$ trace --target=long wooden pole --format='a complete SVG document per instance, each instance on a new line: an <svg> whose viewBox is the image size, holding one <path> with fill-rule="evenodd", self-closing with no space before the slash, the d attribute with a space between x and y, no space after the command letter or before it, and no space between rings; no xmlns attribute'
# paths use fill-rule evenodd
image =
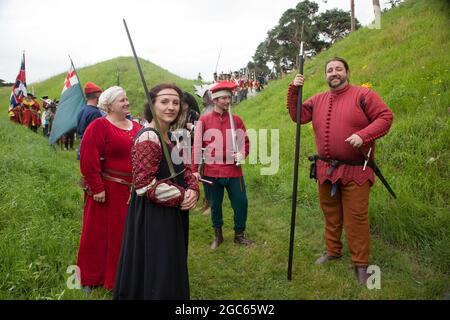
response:
<svg viewBox="0 0 450 320"><path fill-rule="evenodd" d="M349 1L352 3L350 3L351 9L351 32L354 32L356 30L355 13L354 0Z"/></svg>
<svg viewBox="0 0 450 320"><path fill-rule="evenodd" d="M123 21L126 31L133 53L138 70L147 100L150 110L152 114L155 125L155 128L161 136L161 144L164 156L168 165L169 171L170 171L170 175L169 179L172 179L182 172L176 173L169 153L166 145L162 136L162 132L160 128L159 122L155 114L149 92L143 73L142 69L140 65L139 60L134 47L128 28L124 18Z"/></svg>
<svg viewBox="0 0 450 320"><path fill-rule="evenodd" d="M298 173L300 150L300 136L301 120L302 98L302 90L303 86L299 86L296 115L296 137L294 169L293 189L292 198L291 222L290 235L289 249L288 268L288 275L287 277L289 281L292 279L292 266L293 258L294 238L295 230L296 214L297 200L298 178ZM302 40L300 45L299 62L299 74L303 74L304 56L304 44Z"/></svg>

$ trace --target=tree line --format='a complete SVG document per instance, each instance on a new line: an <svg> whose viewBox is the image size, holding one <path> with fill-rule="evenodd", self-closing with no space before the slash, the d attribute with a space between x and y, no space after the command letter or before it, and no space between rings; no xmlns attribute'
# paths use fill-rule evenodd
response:
<svg viewBox="0 0 450 320"><path fill-rule="evenodd" d="M308 56L313 56L325 49L331 47L335 42L361 27L359 21L354 17L354 5L353 0L351 6L353 13L339 9L331 9L319 14L319 5L309 0L305 0L298 3L295 8L288 9L282 15L278 23L275 27L268 31L266 39L258 45L251 61L247 63L247 68L254 71L257 74L269 74L273 71L279 74L292 69L296 64L300 47L300 42L304 41L305 51ZM392 0L388 2L392 8L398 5L402 0ZM374 6L379 5L379 1L373 1ZM269 69L268 64L273 65L274 70Z"/></svg>
<svg viewBox="0 0 450 320"><path fill-rule="evenodd" d="M8 87L13 85L15 83L9 83L2 79L0 79L0 87Z"/></svg>

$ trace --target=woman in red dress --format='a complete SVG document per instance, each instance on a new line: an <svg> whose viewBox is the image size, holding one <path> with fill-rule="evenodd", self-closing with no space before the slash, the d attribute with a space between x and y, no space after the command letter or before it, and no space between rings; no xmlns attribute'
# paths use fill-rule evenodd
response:
<svg viewBox="0 0 450 320"><path fill-rule="evenodd" d="M82 230L77 264L80 269L80 280L86 291L90 291L91 287L103 285L108 290L113 290L124 225L127 213L132 173L131 158L131 150L134 138L142 126L136 122L129 120L125 117L129 114L129 103L125 91L119 87L111 87L103 92L99 99L99 104L107 113L106 117L96 119L88 127L83 137L83 142L80 152L80 169L86 183L85 199Z"/></svg>

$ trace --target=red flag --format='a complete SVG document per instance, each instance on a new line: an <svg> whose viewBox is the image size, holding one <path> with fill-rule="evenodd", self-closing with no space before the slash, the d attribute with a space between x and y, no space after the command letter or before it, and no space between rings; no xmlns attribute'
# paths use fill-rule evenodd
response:
<svg viewBox="0 0 450 320"><path fill-rule="evenodd" d="M25 67L25 56L23 53L23 56L19 73L17 77L14 85L12 88L12 90L10 98L10 103L9 110L11 110L22 102L23 98L27 96L26 80Z"/></svg>
<svg viewBox="0 0 450 320"><path fill-rule="evenodd" d="M62 89L61 96L68 88L69 90L72 86L73 85L79 83L77 76L74 69L72 65L71 65L70 69L65 79L64 84L63 91Z"/></svg>

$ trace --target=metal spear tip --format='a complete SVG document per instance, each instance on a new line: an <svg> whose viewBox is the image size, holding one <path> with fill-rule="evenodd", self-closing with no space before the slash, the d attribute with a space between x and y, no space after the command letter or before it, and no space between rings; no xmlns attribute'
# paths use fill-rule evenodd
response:
<svg viewBox="0 0 450 320"><path fill-rule="evenodd" d="M301 41L300 48L299 56L303 57L304 51L304 43L305 42Z"/></svg>

